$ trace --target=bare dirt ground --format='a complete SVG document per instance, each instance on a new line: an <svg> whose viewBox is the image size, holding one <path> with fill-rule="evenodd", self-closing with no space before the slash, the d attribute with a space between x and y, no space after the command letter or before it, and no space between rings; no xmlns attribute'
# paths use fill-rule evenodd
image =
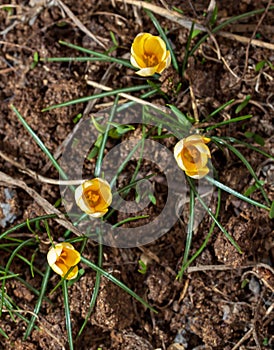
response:
<svg viewBox="0 0 274 350"><path fill-rule="evenodd" d="M128 249L104 248L104 268L113 274L158 310L158 315L151 312L103 277L95 309L82 336L76 342L75 349L151 350L156 349L180 350L185 349L274 349L274 273L274 243L273 227L266 211L244 203L223 192L220 221L242 248L244 253L239 255L217 228L203 253L198 257L180 282L175 279L181 265L185 241L185 227L179 222L166 234L153 243L140 248ZM11 159L43 176L58 178L56 171L8 106L13 103L52 154L56 154L65 139L75 126L73 119L88 106L82 103L42 113L42 108L72 99L93 94L95 89L87 84L87 80L100 82L112 88L126 87L141 84L143 80L130 70L112 65L103 81L103 77L110 65L102 62L74 63L39 63L32 68L33 54L38 51L40 57L76 56L80 53L61 45L57 41L62 40L94 50L104 52L103 48L79 28L55 2L37 1L0 0L0 151ZM274 51L269 48L252 45L247 49L249 41L263 13L234 23L224 29L246 38L246 42L215 35L222 59L218 59L214 41L210 39L190 58L185 76L182 80L183 92L190 84L201 119L230 99L241 102L249 93L251 100L242 113L254 115L252 119L211 131L214 135L234 137L255 145L254 140L245 138L244 132L249 131L261 136L264 140L263 150L269 153L273 150L273 71L268 64L259 71L255 70L256 63L265 60L274 63ZM141 32L158 33L143 9L120 2L104 0L71 1L64 2L84 26L101 39L107 48L112 46L109 31L113 32L120 46L110 55L129 59L130 47L135 36ZM0 321L0 327L8 334L9 340L0 335L0 349L67 349L67 339L61 287L48 296L51 302L44 302L39 315L38 327L27 340L23 341L26 323L3 312ZM10 218L0 209L0 230L4 232L8 227L46 213L23 189L8 187L0 182L0 203L11 203ZM222 152L212 145L212 162L218 171L220 181L242 193L252 184L252 177L239 159L227 152ZM95 273L87 268L84 276L69 289L73 330L75 337L85 317L94 287ZM23 180L53 205L60 198L59 187L39 182L22 173L8 161L0 157L1 170L13 178ZM269 198L273 201L273 161L242 146L240 150L247 158L260 180L264 181ZM233 2L218 1L218 24L230 17L268 6L268 1L261 0ZM28 318L35 307L36 296L16 279L6 283L6 291ZM159 16L158 19L167 32L179 62L183 61L189 31L178 24ZM165 101L160 95L149 98L151 102L162 105L172 103L185 113L193 114L193 101L189 90L183 95L175 95L163 74L163 81L169 101ZM182 9L185 15L204 24L209 1L174 1L167 5L165 1L153 2L159 6L176 6ZM273 10L268 10L253 38L273 45ZM21 260L15 259L10 269L38 289L41 282L39 275L34 278ZM210 219L206 216L193 235L192 254L200 247L211 224ZM36 266L44 270L49 241L44 230L35 259ZM56 240L63 235L64 228L50 220L51 233ZM95 242L90 242L85 255L96 262L97 250ZM88 113L97 112L101 104L113 101L110 97L93 102ZM140 275L138 261L145 257L149 261L147 272ZM55 285L60 277L53 274L50 280L49 292ZM6 265L9 252L0 256L1 267ZM166 189L163 185L157 192L164 193L156 199L164 201ZM28 237L31 233L25 228L15 234ZM263 198L257 190L252 198L262 202ZM21 253L30 259L32 252L24 249ZM12 15L2 7L6 4L12 7ZM235 111L234 105L227 112L231 117ZM216 206L216 195L211 204L213 211ZM171 69L168 74L171 78L176 75Z"/></svg>

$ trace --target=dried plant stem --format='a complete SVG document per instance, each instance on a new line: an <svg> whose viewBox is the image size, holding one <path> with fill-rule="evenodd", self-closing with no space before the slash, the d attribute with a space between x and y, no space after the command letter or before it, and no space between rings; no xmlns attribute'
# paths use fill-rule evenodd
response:
<svg viewBox="0 0 274 350"><path fill-rule="evenodd" d="M143 1L133 0L116 0L116 1L132 5L149 10L156 14L157 14L190 30L193 22L195 23L194 29L197 29L208 33L208 28L198 23L194 20L181 15L177 12L166 9ZM269 49L274 51L274 44L254 39L250 40L250 38L245 37L231 33L223 31L218 31L216 34L220 36L225 37L229 39L238 41L247 45L250 41L250 44L256 46Z"/></svg>

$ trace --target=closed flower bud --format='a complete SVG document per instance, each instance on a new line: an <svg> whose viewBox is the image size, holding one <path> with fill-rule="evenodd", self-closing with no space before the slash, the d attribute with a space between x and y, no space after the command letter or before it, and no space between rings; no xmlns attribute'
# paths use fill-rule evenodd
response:
<svg viewBox="0 0 274 350"><path fill-rule="evenodd" d="M51 268L58 274L62 277L64 277L68 280L76 278L78 274L78 267L76 266L80 261L81 257L79 252L68 242L63 242L52 246L48 252L47 257L48 263ZM71 270L68 274L68 272L71 268Z"/></svg>
<svg viewBox="0 0 274 350"><path fill-rule="evenodd" d="M154 36L148 33L139 33L135 38L131 47L131 56L130 61L133 66L140 69L136 73L141 76L150 76L156 73L162 73L164 69L168 68L171 62L170 51L166 49L166 45L164 41L158 36Z"/></svg>
<svg viewBox="0 0 274 350"><path fill-rule="evenodd" d="M108 182L100 178L94 178L94 179L86 181L79 186L77 188L75 192L75 200L80 209L91 217L96 218L102 217L107 212L110 205L112 201L112 195L110 186Z"/></svg>
<svg viewBox="0 0 274 350"><path fill-rule="evenodd" d="M199 135L192 135L179 141L175 146L174 151L174 155L178 165L189 177L196 179L200 179L207 175L210 169L207 166L208 160L211 156L210 151L206 143L210 142L210 139Z"/></svg>

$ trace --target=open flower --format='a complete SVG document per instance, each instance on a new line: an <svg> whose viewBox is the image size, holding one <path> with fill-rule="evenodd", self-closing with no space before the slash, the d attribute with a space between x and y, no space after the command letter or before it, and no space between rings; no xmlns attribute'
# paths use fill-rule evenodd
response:
<svg viewBox="0 0 274 350"><path fill-rule="evenodd" d="M62 277L64 277L68 280L76 278L78 274L78 267L76 266L81 260L80 254L70 243L66 242L62 242L52 246L48 252L47 257L48 263L51 268L58 274ZM68 272L71 268L71 270L68 274Z"/></svg>
<svg viewBox="0 0 274 350"><path fill-rule="evenodd" d="M150 76L156 73L160 73L170 65L171 60L170 51L166 49L166 45L164 41L158 36L154 36L148 33L139 33L135 38L131 47L131 56L130 61L133 66L140 69L136 73L141 76Z"/></svg>
<svg viewBox="0 0 274 350"><path fill-rule="evenodd" d="M79 186L77 188L75 192L75 199L76 203L80 208L83 211L90 216L94 218L98 218L103 216L107 212L110 205L112 201L112 195L110 186L108 182L100 178L94 178L94 179L86 181Z"/></svg>
<svg viewBox="0 0 274 350"><path fill-rule="evenodd" d="M210 142L210 139L199 135L192 135L179 141L175 146L174 151L174 155L179 167L184 170L187 175L195 179L200 179L207 175L210 169L207 166L208 158L212 158L211 157L210 151L206 143Z"/></svg>

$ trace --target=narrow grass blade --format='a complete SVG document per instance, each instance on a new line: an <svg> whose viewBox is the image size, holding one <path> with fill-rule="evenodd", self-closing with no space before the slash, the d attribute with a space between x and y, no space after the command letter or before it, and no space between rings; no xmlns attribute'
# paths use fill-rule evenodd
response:
<svg viewBox="0 0 274 350"><path fill-rule="evenodd" d="M31 266L31 262L28 259L17 252L16 256L17 258L22 260L26 265ZM38 274L43 277L44 275L39 269L34 266L33 265L33 270ZM11 250L13 251L3 248L4 250L10 252L8 253L13 253L14 250Z"/></svg>
<svg viewBox="0 0 274 350"><path fill-rule="evenodd" d="M188 59L190 55L190 46L194 29L195 24L193 21L188 35L187 43L185 48L185 52L182 67L182 71L181 75L183 78L185 71L185 70L187 66Z"/></svg>
<svg viewBox="0 0 274 350"><path fill-rule="evenodd" d="M222 29L226 26L239 20L240 20L259 14L263 13L265 10L265 8L261 8L263 9L260 9L244 13L237 16L230 17L229 19L223 22L211 30L212 35L213 34L216 33ZM205 34L196 44L192 49L190 53L190 55L191 57L194 53L209 36L209 34ZM274 6L270 6L269 8L269 12L270 11L274 9Z"/></svg>
<svg viewBox="0 0 274 350"><path fill-rule="evenodd" d="M42 141L36 134L32 129L21 115L17 109L12 105L11 104L11 108L15 113L20 121L26 129L37 144L39 146L49 159L53 165L57 170L62 178L67 180L68 179L65 173L60 166L53 156L47 148Z"/></svg>
<svg viewBox="0 0 274 350"><path fill-rule="evenodd" d="M176 55L175 55L172 47L163 29L158 21L152 12L148 10L145 10L145 11L150 18L154 25L157 30L162 38L165 42L168 50L170 51L171 59L174 68L178 73L179 71L179 67L177 62Z"/></svg>
<svg viewBox="0 0 274 350"><path fill-rule="evenodd" d="M227 186L208 176L206 176L207 181L224 191L229 193L242 200L248 203L258 207L264 209L268 211L270 210L270 208L256 201L249 198L234 190Z"/></svg>
<svg viewBox="0 0 274 350"><path fill-rule="evenodd" d="M9 275L8 275L0 277L0 281L4 279L8 279L17 277L20 275L18 274L11 274Z"/></svg>
<svg viewBox="0 0 274 350"><path fill-rule="evenodd" d="M135 70L136 70L130 63L129 61L124 60L109 56L107 54L101 53L91 50L84 48L80 46L74 45L70 43L63 41L60 40L59 43L63 45L77 50L81 52L85 52L86 53L102 59L107 59L112 60L109 62L114 62Z"/></svg>
<svg viewBox="0 0 274 350"><path fill-rule="evenodd" d="M44 298L47 287L51 269L49 265L47 265L46 271L45 271L43 280L42 281L41 287L40 291L39 296L34 309L34 313L31 318L24 336L24 340L26 340L31 333L32 331L37 318Z"/></svg>
<svg viewBox="0 0 274 350"><path fill-rule="evenodd" d="M236 100L232 99L222 105L211 113L210 113L206 119L208 120L212 117L217 114L231 104Z"/></svg>
<svg viewBox="0 0 274 350"><path fill-rule="evenodd" d="M117 89L115 90L108 91L93 95L84 97L78 99L72 100L55 105L53 105L43 109L42 112L48 111L53 109L58 108L69 106L74 104L87 102L92 100L115 95L122 93L132 92L150 88L150 85L138 85L140 86L135 86Z"/></svg>
<svg viewBox="0 0 274 350"><path fill-rule="evenodd" d="M30 284L23 279L18 275L14 274L11 270L7 271L8 275L5 277L9 277L10 275L14 275L14 278L24 285L25 285L27 289L28 289L34 294L38 296L40 295L40 292ZM45 296L45 300L49 303L51 303L51 301L47 298ZM0 271L2 272L6 271L4 269L0 267Z"/></svg>
<svg viewBox="0 0 274 350"><path fill-rule="evenodd" d="M101 278L101 274L98 270L96 273L96 276L94 288L88 311L85 319L78 333L77 337L79 337L82 333L89 319L96 302L98 296L100 285ZM99 243L98 250L98 267L102 268L103 254L103 247L101 243Z"/></svg>
<svg viewBox="0 0 274 350"><path fill-rule="evenodd" d="M142 219L147 218L150 216L148 215L142 215L140 216L130 217L120 221L120 222L117 223L112 226L113 227L118 227L126 223Z"/></svg>
<svg viewBox="0 0 274 350"><path fill-rule="evenodd" d="M106 128L105 132L104 132L97 159L95 167L94 175L95 177L99 177L100 175L102 162L103 160L105 146L108 138L108 134L110 129L111 129L111 123L115 115L118 103L119 97L117 94L112 108L110 114L108 122Z"/></svg>
<svg viewBox="0 0 274 350"><path fill-rule="evenodd" d="M232 143L241 144L252 150L257 152L265 156L266 157L274 160L274 157L271 155L262 150L255 146L251 145L251 144L235 138L233 137L222 137L222 140L226 140Z"/></svg>
<svg viewBox="0 0 274 350"><path fill-rule="evenodd" d="M144 300L123 283L117 279L112 275L101 268L99 267L95 264L82 256L81 259L82 262L89 267L96 271L98 271L104 276L119 287L129 294L138 301L142 304L147 308L156 313L158 312L152 307Z"/></svg>
<svg viewBox="0 0 274 350"><path fill-rule="evenodd" d="M180 280L182 279L183 274L185 271L199 255L203 252L206 247L216 225L216 223L214 220L211 225L208 233L204 241L200 247L187 262L183 264L176 278ZM221 206L221 191L222 190L218 189L218 199L216 211L214 215L214 216L217 221L217 217L218 218Z"/></svg>
<svg viewBox="0 0 274 350"><path fill-rule="evenodd" d="M62 287L64 304L65 314L66 326L68 338L69 349L72 350L74 349L73 343L72 330L71 324L70 309L69 304L68 289L67 282L64 278L62 281Z"/></svg>
<svg viewBox="0 0 274 350"><path fill-rule="evenodd" d="M235 111L236 115L237 114L243 109L246 107L249 102L251 98L251 95L247 95L242 103L239 104Z"/></svg>
<svg viewBox="0 0 274 350"><path fill-rule="evenodd" d="M270 219L273 219L274 217L274 201L272 201L272 202L269 215Z"/></svg>
<svg viewBox="0 0 274 350"><path fill-rule="evenodd" d="M22 228L28 227L29 224L34 223L37 221L42 221L40 220L54 218L58 215L54 214L47 214L49 215L45 215L30 219L27 219L25 222L18 224L7 230L3 233L0 236L0 240L2 239L11 233L19 230Z"/></svg>
<svg viewBox="0 0 274 350"><path fill-rule="evenodd" d="M33 242L33 238L32 238L25 241L18 245L18 247L14 249L7 262L5 267L5 271L4 276L6 276L8 275L8 271L13 260L17 254L23 247L28 245ZM5 283L6 279L3 279L1 291L2 295L0 310L0 318L2 315L3 302L4 303L3 297L5 293Z"/></svg>
<svg viewBox="0 0 274 350"><path fill-rule="evenodd" d="M269 204L270 206L270 202L265 191L262 186L260 181L257 176L249 162L247 160L240 151L235 148L235 147L224 141L220 138L216 137L213 137L212 140L215 141L220 144L225 146L226 147L231 151L241 160L248 170L254 179L264 198L268 206Z"/></svg>
<svg viewBox="0 0 274 350"><path fill-rule="evenodd" d="M193 181L189 178L187 178L188 181L190 186L193 190L199 201L203 207L215 223L228 240L236 249L239 253L242 253L242 251L240 247L233 238L225 229L215 217L209 208L203 200L195 188ZM207 179L208 179L207 175L206 178Z"/></svg>
<svg viewBox="0 0 274 350"><path fill-rule="evenodd" d="M50 57L40 58L40 61L47 62L70 62L68 63L75 62L107 62L121 64L126 67L136 70L130 63L129 61L124 60L109 56L106 55L106 57Z"/></svg>
<svg viewBox="0 0 274 350"><path fill-rule="evenodd" d="M191 188L190 191L190 205L189 203L190 208L189 223L188 221L187 232L186 243L184 253L183 261L183 265L187 262L191 245L192 241L193 228L195 216L195 194L193 190Z"/></svg>
<svg viewBox="0 0 274 350"><path fill-rule="evenodd" d="M8 335L4 332L4 329L3 331L1 327L0 329L0 335L2 335L5 339L9 339Z"/></svg>
<svg viewBox="0 0 274 350"><path fill-rule="evenodd" d="M254 116L250 115L244 115L246 116L242 116L234 118L220 122L206 128L206 131L212 130L225 125L233 123L242 121L248 119L252 118Z"/></svg>

